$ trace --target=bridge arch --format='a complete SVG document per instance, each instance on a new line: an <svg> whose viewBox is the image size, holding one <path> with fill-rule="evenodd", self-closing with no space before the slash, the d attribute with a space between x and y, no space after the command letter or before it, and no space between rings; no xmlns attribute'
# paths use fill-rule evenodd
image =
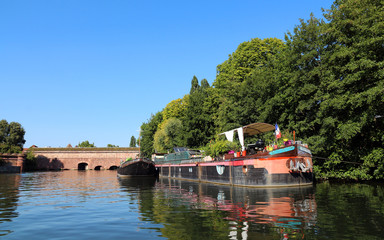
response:
<svg viewBox="0 0 384 240"><path fill-rule="evenodd" d="M88 170L88 163L82 162L80 163L78 163L78 170Z"/></svg>
<svg viewBox="0 0 384 240"><path fill-rule="evenodd" d="M56 170L64 169L75 170L81 170L94 169L98 166L101 166L100 170L117 169L120 165L121 159L134 158L139 153L138 148L34 148L33 151L37 159L37 163L36 170L43 170L49 169Z"/></svg>
<svg viewBox="0 0 384 240"><path fill-rule="evenodd" d="M103 168L103 167L99 165L95 167L94 170L102 170Z"/></svg>

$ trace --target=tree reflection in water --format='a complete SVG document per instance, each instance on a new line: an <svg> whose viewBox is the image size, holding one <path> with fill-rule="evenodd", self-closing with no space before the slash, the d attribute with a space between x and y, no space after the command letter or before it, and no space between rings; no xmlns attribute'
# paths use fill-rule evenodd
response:
<svg viewBox="0 0 384 240"><path fill-rule="evenodd" d="M5 222L9 222L18 216L17 207L18 198L19 194L19 187L21 176L20 174L0 174L0 231L0 237L7 235L12 231L3 229L1 225Z"/></svg>
<svg viewBox="0 0 384 240"><path fill-rule="evenodd" d="M365 184L358 183L352 184L341 184L321 183L312 187L292 188L246 188L207 184L187 181L170 180L166 178L160 178L158 182L153 179L145 186L132 182L124 187L131 194L136 191L143 220L156 224L159 237L170 239L300 239L382 239L384 232L384 184L379 183Z"/></svg>
<svg viewBox="0 0 384 240"><path fill-rule="evenodd" d="M293 188L247 188L208 184L185 181L171 180L161 177L152 191L140 191L139 196L140 207L143 218L162 225L161 232L162 236L171 239L249 239L271 237L275 239L290 236L288 238L303 237L305 230L311 228L316 222L316 204L313 192L313 187ZM152 187L153 182L145 181L147 185L137 184L137 180L128 179L121 182L126 190L143 189Z"/></svg>

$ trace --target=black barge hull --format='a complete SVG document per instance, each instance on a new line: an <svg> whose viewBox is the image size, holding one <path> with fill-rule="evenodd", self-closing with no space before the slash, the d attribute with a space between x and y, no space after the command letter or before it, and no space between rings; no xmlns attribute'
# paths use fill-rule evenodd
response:
<svg viewBox="0 0 384 240"><path fill-rule="evenodd" d="M129 161L123 164L122 165L117 171L118 176L126 177L145 176L154 176L154 177L158 175L158 173L155 167L155 165L152 161L138 160L132 160L134 161Z"/></svg>

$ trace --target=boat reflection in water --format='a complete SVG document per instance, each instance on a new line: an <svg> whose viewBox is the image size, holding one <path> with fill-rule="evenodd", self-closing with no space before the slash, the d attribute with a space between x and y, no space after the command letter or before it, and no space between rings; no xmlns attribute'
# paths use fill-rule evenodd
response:
<svg viewBox="0 0 384 240"><path fill-rule="evenodd" d="M119 178L120 189L127 194L130 204L138 204L139 220L147 223L138 226L138 231L150 229L155 232L157 237L164 237L168 239L262 239L268 238L273 239L301 239L307 235L312 236L316 230L317 213L313 187L311 186L296 188L256 188L238 187L164 178Z"/></svg>
<svg viewBox="0 0 384 240"><path fill-rule="evenodd" d="M156 181L157 178L151 176L133 177L127 178L118 176L118 180L121 187L123 191L129 192L132 191L147 190L151 190L155 187Z"/></svg>
<svg viewBox="0 0 384 240"><path fill-rule="evenodd" d="M261 237L260 233L262 226L267 226L269 234L273 231L283 239L288 237L303 238L305 230L313 229L317 219L316 204L312 186L296 188L256 188L236 187L224 185L217 185L160 178L156 190L162 192L169 198L178 199L180 204L189 206L194 209L215 210L226 213L225 218L229 223L229 231L227 236L231 239L250 239Z"/></svg>

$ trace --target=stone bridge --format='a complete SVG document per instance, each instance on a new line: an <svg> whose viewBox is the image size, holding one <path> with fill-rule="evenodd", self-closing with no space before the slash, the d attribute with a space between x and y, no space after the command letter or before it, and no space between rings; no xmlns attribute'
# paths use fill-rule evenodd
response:
<svg viewBox="0 0 384 240"><path fill-rule="evenodd" d="M130 158L136 158L139 153L139 148L36 148L28 150L32 150L37 158L37 170L64 170L68 169L79 170L86 170L90 169L97 170L109 169L113 170L119 167L121 161Z"/></svg>
<svg viewBox="0 0 384 240"><path fill-rule="evenodd" d="M25 156L24 154L0 154L0 173L21 173L23 170L23 164Z"/></svg>

